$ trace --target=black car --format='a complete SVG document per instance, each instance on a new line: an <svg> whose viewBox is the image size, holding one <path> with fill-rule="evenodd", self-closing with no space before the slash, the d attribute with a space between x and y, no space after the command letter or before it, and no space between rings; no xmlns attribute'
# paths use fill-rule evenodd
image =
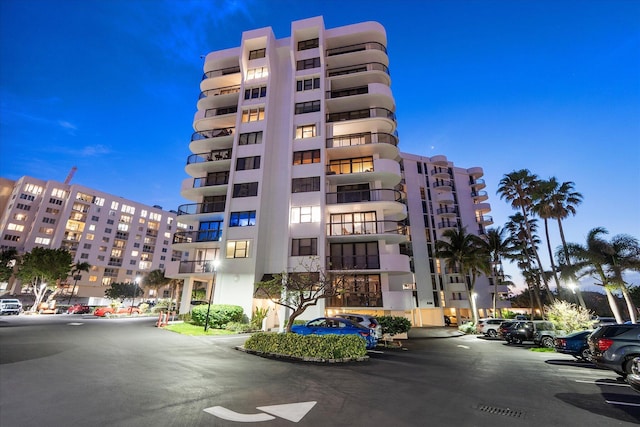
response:
<svg viewBox="0 0 640 427"><path fill-rule="evenodd" d="M612 370L624 377L632 372L633 359L640 356L640 324L617 324L599 327L589 336L588 340L590 351L592 355L592 362L601 367Z"/></svg>

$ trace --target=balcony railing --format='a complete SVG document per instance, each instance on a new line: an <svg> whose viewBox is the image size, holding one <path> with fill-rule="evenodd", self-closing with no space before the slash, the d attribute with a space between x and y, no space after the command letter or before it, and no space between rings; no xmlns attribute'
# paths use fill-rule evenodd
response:
<svg viewBox="0 0 640 427"><path fill-rule="evenodd" d="M218 116L237 113L238 108L237 104L232 106L228 106L215 108L213 108L205 110L205 114L204 116L205 118Z"/></svg>
<svg viewBox="0 0 640 427"><path fill-rule="evenodd" d="M326 91L326 99L332 99L344 97L364 94L368 94L368 86L363 86L361 87L351 88L347 89L330 91Z"/></svg>
<svg viewBox="0 0 640 427"><path fill-rule="evenodd" d="M191 141L193 141L211 138L222 137L231 135L235 133L235 127L231 127L227 128L217 128L213 129L194 132L191 137Z"/></svg>
<svg viewBox="0 0 640 427"><path fill-rule="evenodd" d="M451 176L451 174L448 168L433 168L431 171L431 175L444 175Z"/></svg>
<svg viewBox="0 0 640 427"><path fill-rule="evenodd" d="M394 146L398 146L398 139L396 135L385 133L360 133L356 134L353 134L337 136L326 139L326 148L335 148L360 145L381 143L390 144Z"/></svg>
<svg viewBox="0 0 640 427"><path fill-rule="evenodd" d="M220 240L222 236L222 230L194 230L192 231L182 231L174 233L172 243L177 244L186 243L209 242L215 242Z"/></svg>
<svg viewBox="0 0 640 427"><path fill-rule="evenodd" d="M446 180L442 181L436 181L433 185L434 188L442 187L446 186L451 187L455 186L452 180Z"/></svg>
<svg viewBox="0 0 640 427"><path fill-rule="evenodd" d="M326 57L333 56L343 54L367 50L379 50L385 53L387 53L386 47L382 44L378 42L364 42L366 43L361 43L333 48L326 50Z"/></svg>
<svg viewBox="0 0 640 427"><path fill-rule="evenodd" d="M483 190L484 191L473 191L471 192L471 196L475 198L483 198L488 197L488 196L487 192Z"/></svg>
<svg viewBox="0 0 640 427"><path fill-rule="evenodd" d="M367 190L355 190L340 192L326 194L326 203L328 204L351 203L385 201L402 202L402 193L399 191L391 189L369 189Z"/></svg>
<svg viewBox="0 0 640 427"><path fill-rule="evenodd" d="M203 74L202 80L209 78L228 75L233 74L240 73L240 66L231 66L233 67L228 67L220 69L210 71Z"/></svg>
<svg viewBox="0 0 640 427"><path fill-rule="evenodd" d="M329 69L325 72L327 77L332 77L351 74L367 72L374 71L381 71L390 76L389 68L384 64L380 63L373 62L375 63L369 63L340 67Z"/></svg>
<svg viewBox="0 0 640 427"><path fill-rule="evenodd" d="M438 229L449 228L459 228L460 226L460 224L456 222L441 222L436 224Z"/></svg>
<svg viewBox="0 0 640 427"><path fill-rule="evenodd" d="M229 175L227 171L224 176L216 177L204 177L194 178L192 188L201 188L222 185L227 185L229 181Z"/></svg>
<svg viewBox="0 0 640 427"><path fill-rule="evenodd" d="M353 270L376 269L380 269L380 259L379 255L354 255L350 256L327 256L327 265L329 270Z"/></svg>
<svg viewBox="0 0 640 427"><path fill-rule="evenodd" d="M178 273L213 273L214 269L214 260L207 261L206 259L202 261L180 261Z"/></svg>
<svg viewBox="0 0 640 427"><path fill-rule="evenodd" d="M178 215L192 215L209 213L213 213L224 212L225 208L226 202L210 202L208 203L200 203L180 205L177 212Z"/></svg>
<svg viewBox="0 0 640 427"><path fill-rule="evenodd" d="M327 225L327 236L344 236L370 234L390 234L407 235L407 226L394 221L380 220L371 220L373 221L349 222L333 222Z"/></svg>
<svg viewBox="0 0 640 427"><path fill-rule="evenodd" d="M442 208L438 208L436 211L436 213L440 215L445 214L457 214L458 212L458 208L456 207L446 207Z"/></svg>
<svg viewBox="0 0 640 427"><path fill-rule="evenodd" d="M334 113L327 114L327 122L335 122L353 120L368 118L385 118L390 120L395 121L396 119L395 113L385 108L377 107L373 107L371 108L344 112Z"/></svg>
<svg viewBox="0 0 640 427"><path fill-rule="evenodd" d="M187 160L187 165L191 164L195 164L213 161L227 160L231 158L232 154L232 149L226 149L224 150L213 150L209 152L205 153L201 153L190 155Z"/></svg>
<svg viewBox="0 0 640 427"><path fill-rule="evenodd" d="M220 88L207 90L200 93L199 98L200 99L207 97L223 95L230 94L239 93L241 86L239 85L234 85L232 86L222 87Z"/></svg>

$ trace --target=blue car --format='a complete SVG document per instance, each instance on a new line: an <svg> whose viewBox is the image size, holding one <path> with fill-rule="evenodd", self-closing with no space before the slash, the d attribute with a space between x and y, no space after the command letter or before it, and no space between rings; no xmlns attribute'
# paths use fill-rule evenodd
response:
<svg viewBox="0 0 640 427"><path fill-rule="evenodd" d="M291 332L302 335L324 335L331 334L348 335L352 334L362 336L366 341L366 348L371 349L375 348L377 344L377 339L374 333L370 329L343 318L330 318L322 317L310 321L303 325L292 325Z"/></svg>
<svg viewBox="0 0 640 427"><path fill-rule="evenodd" d="M591 361L591 354L587 340L588 336L594 331L588 330L573 333L563 337L559 337L555 339L555 348L557 352L571 355L580 360Z"/></svg>

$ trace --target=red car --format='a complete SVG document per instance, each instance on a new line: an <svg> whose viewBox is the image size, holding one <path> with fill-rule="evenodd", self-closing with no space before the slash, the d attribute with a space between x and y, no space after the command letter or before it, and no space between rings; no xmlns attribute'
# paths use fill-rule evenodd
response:
<svg viewBox="0 0 640 427"><path fill-rule="evenodd" d="M109 306L107 307L100 307L95 310L94 313L95 316L104 317L108 317L113 314L127 314L136 315L140 313L139 309L136 307L120 307L114 310L115 309Z"/></svg>
<svg viewBox="0 0 640 427"><path fill-rule="evenodd" d="M91 308L87 305L81 304L73 304L75 305L70 306L67 311L68 314L86 314L91 312Z"/></svg>

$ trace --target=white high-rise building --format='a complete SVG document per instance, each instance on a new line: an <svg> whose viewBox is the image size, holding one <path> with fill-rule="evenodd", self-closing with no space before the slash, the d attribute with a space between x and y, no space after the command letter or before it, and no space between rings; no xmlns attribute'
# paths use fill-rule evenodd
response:
<svg viewBox="0 0 640 427"><path fill-rule="evenodd" d="M75 297L104 297L104 288L115 282L131 282L155 269L164 269L169 262L181 259L182 253L171 249L172 234L188 225L178 223L175 212L164 211L160 206L149 206L79 185L52 181L46 181L26 176L16 181L4 179L0 182L0 206L4 207L0 223L0 249L14 248L20 255L29 252L36 247L69 250L75 263L87 262L91 265L90 272L80 272L77 282L72 278L68 279L62 296L74 291ZM6 283L0 292L20 294L20 285L17 281L8 288ZM164 297L169 295L156 295L152 293L149 297Z"/></svg>
<svg viewBox="0 0 640 427"><path fill-rule="evenodd" d="M452 300L439 285L431 286L430 273L420 266L424 279L415 280L411 264L411 244L408 226L407 196L418 194L418 177L409 176L415 188L407 190L403 184L402 159L398 146L397 127L384 28L376 22L366 22L327 30L321 17L292 22L290 38L276 39L270 27L244 32L239 47L213 52L206 56L201 87L186 166L188 177L182 184L181 196L194 202L178 208L178 218L193 230L174 234L173 249L189 252L189 260L168 266L167 276L185 279L180 312L187 312L193 289L205 289L214 303L240 304L248 315L267 302L254 298L255 283L277 273L299 271L302 262L312 256L325 271L346 275L347 289L341 297L329 299L304 313L305 319L345 310L407 316L416 324L442 324L443 302ZM477 224L470 192L459 205L472 209L459 218ZM272 309L268 325L281 325L282 315ZM218 262L214 285L213 261ZM413 163L422 158L407 156Z"/></svg>

